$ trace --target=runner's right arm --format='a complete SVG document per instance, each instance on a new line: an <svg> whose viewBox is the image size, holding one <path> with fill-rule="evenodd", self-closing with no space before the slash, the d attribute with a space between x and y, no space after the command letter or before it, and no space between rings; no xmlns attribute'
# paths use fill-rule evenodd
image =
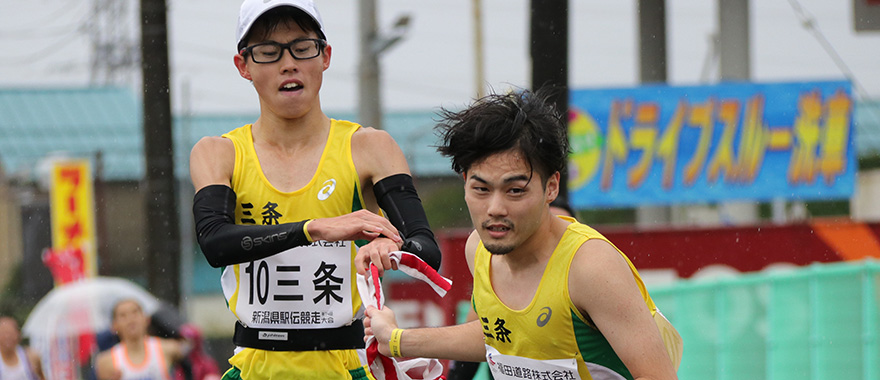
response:
<svg viewBox="0 0 880 380"><path fill-rule="evenodd" d="M234 164L235 151L231 140L219 137L205 137L194 146L191 153L190 166L191 179L196 190L193 203L193 210L198 242L209 264L214 267L219 267L248 262L268 257L294 247L305 245L318 240L332 241L365 239L371 240L381 235L398 242L402 241L396 229L387 219L365 210L337 217L302 221L273 225L236 225L235 219L236 196L230 185Z"/></svg>
<svg viewBox="0 0 880 380"><path fill-rule="evenodd" d="M474 362L486 361L485 343L482 326L479 319L456 325L448 326L404 329L400 336L400 356L407 357L422 357ZM392 309L386 305L381 311L372 306L367 307L364 322L366 336L373 335L378 340L380 353L387 356L391 355L389 343L393 330L397 328L397 322ZM474 231L469 237L465 247L465 255L472 274L473 272L473 258L479 242L479 237Z"/></svg>

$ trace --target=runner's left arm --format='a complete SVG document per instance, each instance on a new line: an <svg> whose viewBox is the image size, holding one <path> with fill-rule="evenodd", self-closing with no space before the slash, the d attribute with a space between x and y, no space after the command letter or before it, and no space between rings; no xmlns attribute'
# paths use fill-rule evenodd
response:
<svg viewBox="0 0 880 380"><path fill-rule="evenodd" d="M412 177L408 174L397 174L382 179L374 184L374 191L378 204L385 212L390 221L398 230L404 240L401 250L415 254L436 270L439 270L441 262L441 251L428 222L427 217L413 182Z"/></svg>
<svg viewBox="0 0 880 380"><path fill-rule="evenodd" d="M385 269L395 269L389 258L389 252L396 250L403 250L417 255L435 270L439 270L441 262L441 253L430 227L421 202L416 191L406 158L399 146L387 132L370 128L361 128L352 137L352 157L362 179L366 181L364 196L368 206L374 201L391 223L400 233L403 243L396 246L386 239L375 239L371 244L363 246L358 252L355 264L358 273L364 273L371 262L376 264L381 274Z"/></svg>
<svg viewBox="0 0 880 380"><path fill-rule="evenodd" d="M619 252L610 244L604 240L590 239L581 246L571 262L568 287L571 300L584 316L589 316L635 379L668 380L677 379L673 363L667 352L659 330L640 291L629 266Z"/></svg>

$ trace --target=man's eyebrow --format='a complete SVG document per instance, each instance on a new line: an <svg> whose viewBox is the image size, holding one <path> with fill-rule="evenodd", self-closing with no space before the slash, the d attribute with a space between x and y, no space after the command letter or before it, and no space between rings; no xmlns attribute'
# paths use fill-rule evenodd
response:
<svg viewBox="0 0 880 380"><path fill-rule="evenodd" d="M481 176L475 175L473 175L469 177L469 180L473 180L476 181L483 183L487 183L489 182L485 180L480 177Z"/></svg>
<svg viewBox="0 0 880 380"><path fill-rule="evenodd" d="M507 178L504 179L503 183L508 183L520 181L529 181L530 179L529 175L522 174L521 175L517 175Z"/></svg>
<svg viewBox="0 0 880 380"><path fill-rule="evenodd" d="M506 178L501 182L506 184L519 181L530 181L530 176L523 174L517 175L510 177ZM484 179L477 175L472 175L469 179L484 183L490 183Z"/></svg>

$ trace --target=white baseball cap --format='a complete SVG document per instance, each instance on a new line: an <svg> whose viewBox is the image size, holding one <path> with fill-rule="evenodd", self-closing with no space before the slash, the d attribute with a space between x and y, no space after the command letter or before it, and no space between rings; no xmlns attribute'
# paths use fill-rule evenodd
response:
<svg viewBox="0 0 880 380"><path fill-rule="evenodd" d="M316 23L320 27L319 31L320 37L326 39L326 36L324 32L322 19L313 1L309 0L245 0L241 5L236 38L236 45L240 44L247 34L255 21L266 12L272 9L283 6L289 6L297 8L309 15Z"/></svg>

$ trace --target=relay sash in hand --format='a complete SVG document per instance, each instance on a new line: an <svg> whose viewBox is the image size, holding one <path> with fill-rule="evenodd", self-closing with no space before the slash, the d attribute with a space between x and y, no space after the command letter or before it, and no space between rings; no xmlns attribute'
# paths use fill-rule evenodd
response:
<svg viewBox="0 0 880 380"><path fill-rule="evenodd" d="M378 352L378 342L374 336L368 336L367 347L367 360L373 376L378 380L406 380L439 379L444 371L438 359L416 358L404 359L386 357ZM412 277L428 283L437 294L443 297L451 287L452 281L438 274L438 273L417 256L407 252L395 251L390 254L390 259L398 265L398 270ZM367 276L357 275L357 282L358 290L365 307L371 305L381 310L384 305L385 299L382 290L377 268L371 263Z"/></svg>

